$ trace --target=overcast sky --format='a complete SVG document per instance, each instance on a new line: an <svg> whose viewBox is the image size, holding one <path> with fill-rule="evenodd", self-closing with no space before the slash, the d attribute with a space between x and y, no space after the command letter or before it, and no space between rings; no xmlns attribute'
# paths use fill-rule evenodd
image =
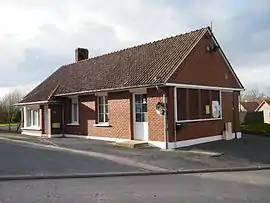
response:
<svg viewBox="0 0 270 203"><path fill-rule="evenodd" d="M74 62L74 50L78 47L85 47L89 49L90 55L94 56L135 45L186 32L207 26L213 21L213 31L223 50L229 59L240 79L246 88L256 88L270 95L270 0L264 0L223 0L188 0L55 0L0 0L0 96L14 89L28 91L42 81L63 64Z"/></svg>

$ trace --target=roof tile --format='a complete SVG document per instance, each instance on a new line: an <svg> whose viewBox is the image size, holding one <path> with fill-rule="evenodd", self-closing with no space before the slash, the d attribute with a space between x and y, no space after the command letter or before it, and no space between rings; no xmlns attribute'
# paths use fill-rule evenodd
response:
<svg viewBox="0 0 270 203"><path fill-rule="evenodd" d="M186 55L193 46L207 30L209 28L204 28L180 35L137 46L99 56L60 67L60 68L33 90L21 101L21 103L47 100L53 92L57 95L85 91L94 91L108 89L120 89L125 87L146 86L161 83L165 83L166 78L168 77L179 63Z"/></svg>

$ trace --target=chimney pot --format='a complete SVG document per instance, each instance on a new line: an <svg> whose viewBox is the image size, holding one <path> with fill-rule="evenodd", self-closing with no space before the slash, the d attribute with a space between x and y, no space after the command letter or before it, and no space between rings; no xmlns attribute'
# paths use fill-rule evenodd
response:
<svg viewBox="0 0 270 203"><path fill-rule="evenodd" d="M89 55L89 53L88 49L82 48L77 48L75 51L75 61L77 62L79 61L88 59Z"/></svg>

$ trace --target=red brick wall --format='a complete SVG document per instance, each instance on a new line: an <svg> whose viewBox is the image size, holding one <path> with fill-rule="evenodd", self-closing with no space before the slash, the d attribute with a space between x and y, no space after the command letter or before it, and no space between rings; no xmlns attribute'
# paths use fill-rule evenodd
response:
<svg viewBox="0 0 270 203"><path fill-rule="evenodd" d="M213 44L209 38L203 37L194 48L178 69L173 75L168 82L177 83L189 84L198 85L205 85L214 86L231 87L239 88L239 86L236 79L235 79L226 62L219 51L215 52L206 52L206 46Z"/></svg>
<svg viewBox="0 0 270 203"><path fill-rule="evenodd" d="M206 51L206 46L212 43L210 39L204 36L198 43L181 65L175 72L169 80L169 82L174 83L211 86L216 86L234 88L240 88L238 83L223 57L219 51L210 53ZM173 126L173 130L169 130L170 137L170 141L179 140L184 140L205 137L210 136L221 135L224 127L225 122L232 122L233 131L239 131L239 123L238 98L239 92L222 92L222 105L223 119L218 121L213 121L191 122L185 125L184 129L176 131L175 126L173 113L174 111L174 93L169 93L169 106L170 122L169 126Z"/></svg>
<svg viewBox="0 0 270 203"><path fill-rule="evenodd" d="M164 102L162 93L160 93L155 89L148 89L147 94L147 99L148 105L147 103L148 111L148 128L149 140L154 141L164 141L164 116L160 115L156 113L156 104L159 102Z"/></svg>
<svg viewBox="0 0 270 203"><path fill-rule="evenodd" d="M110 137L116 138L131 139L132 135L132 127L130 123L131 113L130 105L131 99L131 93L127 91L123 92L108 93L109 117L109 121L110 127L95 127L94 124L97 123L97 109L96 105L97 97L93 95L89 96L80 96L79 99L80 104L79 105L79 119L80 125L76 126L66 125L66 133L68 134L89 135L93 136Z"/></svg>
<svg viewBox="0 0 270 203"><path fill-rule="evenodd" d="M97 110L96 104L97 97L93 95L89 96L79 96L79 119L80 125L75 126L71 125L66 125L65 130L66 134L89 135L94 136L107 137L127 139L133 139L134 135L133 126L133 103L132 93L126 91L120 92L108 93L109 117L109 127L95 127L94 124L97 123ZM147 91L148 99L148 118L149 140L156 141L164 141L164 116L158 115L155 109L156 103L159 101L163 101L163 96L155 89L150 89ZM66 104L66 121L71 120L68 118L70 116L69 111L70 106L68 102Z"/></svg>

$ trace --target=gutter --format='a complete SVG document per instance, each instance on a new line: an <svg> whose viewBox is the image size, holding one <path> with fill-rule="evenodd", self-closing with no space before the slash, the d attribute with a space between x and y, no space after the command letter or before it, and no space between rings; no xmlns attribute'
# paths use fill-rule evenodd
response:
<svg viewBox="0 0 270 203"><path fill-rule="evenodd" d="M49 102L50 101L38 101L36 102L32 102L18 103L14 104L14 106L23 106L28 105L41 104L45 104Z"/></svg>
<svg viewBox="0 0 270 203"><path fill-rule="evenodd" d="M112 88L97 90L93 90L81 91L68 93L58 94L53 95L56 96L70 96L82 94L92 94L102 92L107 92L120 91L133 89L148 88L152 88L158 86L163 86L166 84L164 83L157 83L159 84L146 85L134 86L119 88Z"/></svg>

